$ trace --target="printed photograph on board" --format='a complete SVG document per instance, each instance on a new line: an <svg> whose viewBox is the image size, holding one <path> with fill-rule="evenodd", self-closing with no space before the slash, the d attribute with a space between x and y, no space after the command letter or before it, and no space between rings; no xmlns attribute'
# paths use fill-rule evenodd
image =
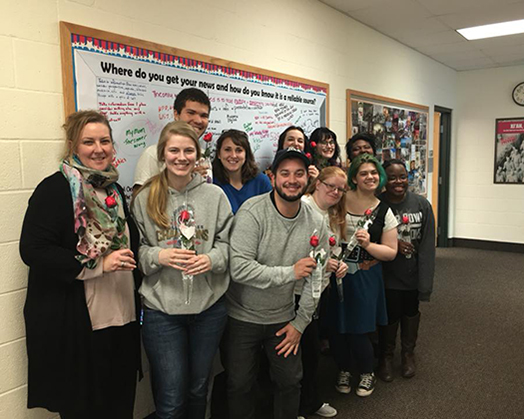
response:
<svg viewBox="0 0 524 419"><path fill-rule="evenodd" d="M423 112L386 104L368 102L359 99L351 101L351 134L354 135L360 132L371 132L377 137L377 156L381 162L394 158L402 160L405 164L409 174L409 187L412 192L423 195L427 194L427 172L426 168L427 150L427 113Z"/></svg>
<svg viewBox="0 0 524 419"><path fill-rule="evenodd" d="M496 119L495 151L494 183L499 184L524 184L524 118L513 118L511 119Z"/></svg>

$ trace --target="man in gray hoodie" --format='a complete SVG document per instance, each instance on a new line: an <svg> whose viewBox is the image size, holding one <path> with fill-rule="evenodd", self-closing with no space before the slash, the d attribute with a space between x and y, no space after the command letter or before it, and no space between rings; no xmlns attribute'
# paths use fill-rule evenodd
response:
<svg viewBox="0 0 524 419"><path fill-rule="evenodd" d="M271 377L275 387L274 419L296 419L298 415L302 369L299 347L301 335L310 321L318 301L313 298L310 277L317 265L315 259L310 257L312 236L316 234L318 241L315 251L322 249L328 253L328 229L322 217L307 205L302 205L300 199L307 186L309 160L301 150L289 148L278 152L272 166L274 191L251 199L245 202L236 215L230 239L230 273L232 282L227 293L229 323L226 333L226 355L228 370L228 398L231 419L253 419L256 415L252 390L257 374L258 357L262 347L269 361ZM297 281L304 281L303 290L296 313L295 308L294 288Z"/></svg>

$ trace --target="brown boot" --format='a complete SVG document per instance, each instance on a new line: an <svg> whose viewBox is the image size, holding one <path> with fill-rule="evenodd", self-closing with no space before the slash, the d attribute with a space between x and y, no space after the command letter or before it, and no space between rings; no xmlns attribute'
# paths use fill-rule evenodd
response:
<svg viewBox="0 0 524 419"><path fill-rule="evenodd" d="M401 342L402 350L401 354L402 366L402 376L405 378L411 378L416 374L416 369L414 351L417 339L420 320L420 311L416 316L410 317L403 317L401 320Z"/></svg>
<svg viewBox="0 0 524 419"><path fill-rule="evenodd" d="M399 323L398 321L390 325L384 326L380 326L379 329L380 354L379 365L377 372L378 377L383 381L390 382L394 380L393 371L393 360L396 343L396 339Z"/></svg>

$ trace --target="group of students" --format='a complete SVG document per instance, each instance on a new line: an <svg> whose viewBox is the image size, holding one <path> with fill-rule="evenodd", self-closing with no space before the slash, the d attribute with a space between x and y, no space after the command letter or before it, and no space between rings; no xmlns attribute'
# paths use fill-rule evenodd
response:
<svg viewBox="0 0 524 419"><path fill-rule="evenodd" d="M263 352L274 388L274 419L294 419L303 415L335 416L338 411L321 400L317 377L321 336L329 338L330 349L339 369L335 388L342 393L351 392L351 370L359 374L356 394L368 397L375 389L374 352L370 334L379 329L380 364L376 374L387 383L394 378L393 357L399 325L401 334L403 377L415 375L414 350L420 318L419 301L429 301L433 283L435 234L432 210L428 200L408 191L408 174L403 161L377 162L374 136L359 133L345 144L350 167L343 171L335 132L319 127L308 138L300 127L290 126L280 135L276 154L268 176L257 167L246 132L230 129L219 136L212 165L213 184L206 182L199 139L207 129L211 107L208 97L199 89L184 89L174 102L174 120L163 128L157 144L146 149L137 164L133 199L129 210L113 163L114 147L110 123L97 111L82 111L69 115L65 123L66 149L58 172L40 182L30 199L21 232L20 255L30 269L25 310L28 362L28 407L42 407L60 414L60 418L132 418L137 380L142 374L140 346L142 341L150 366L157 418L205 418L208 405L208 390L219 346L227 377L227 418L255 418L254 390L260 356Z"/></svg>

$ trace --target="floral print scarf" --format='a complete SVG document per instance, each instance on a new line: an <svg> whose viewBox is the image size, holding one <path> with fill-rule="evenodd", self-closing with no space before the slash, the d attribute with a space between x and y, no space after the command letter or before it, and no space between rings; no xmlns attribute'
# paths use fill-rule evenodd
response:
<svg viewBox="0 0 524 419"><path fill-rule="evenodd" d="M128 247L128 238L125 234L125 217L123 207L124 199L114 184L118 179L118 172L111 164L104 172L83 166L78 157L74 156L70 161L64 160L61 165L60 170L69 183L73 202L74 216L74 230L79 239L76 247L79 253L76 258L89 269L94 269L97 265L98 259L114 250ZM102 203L96 193L95 188L105 188L107 193L113 200L107 199Z"/></svg>

